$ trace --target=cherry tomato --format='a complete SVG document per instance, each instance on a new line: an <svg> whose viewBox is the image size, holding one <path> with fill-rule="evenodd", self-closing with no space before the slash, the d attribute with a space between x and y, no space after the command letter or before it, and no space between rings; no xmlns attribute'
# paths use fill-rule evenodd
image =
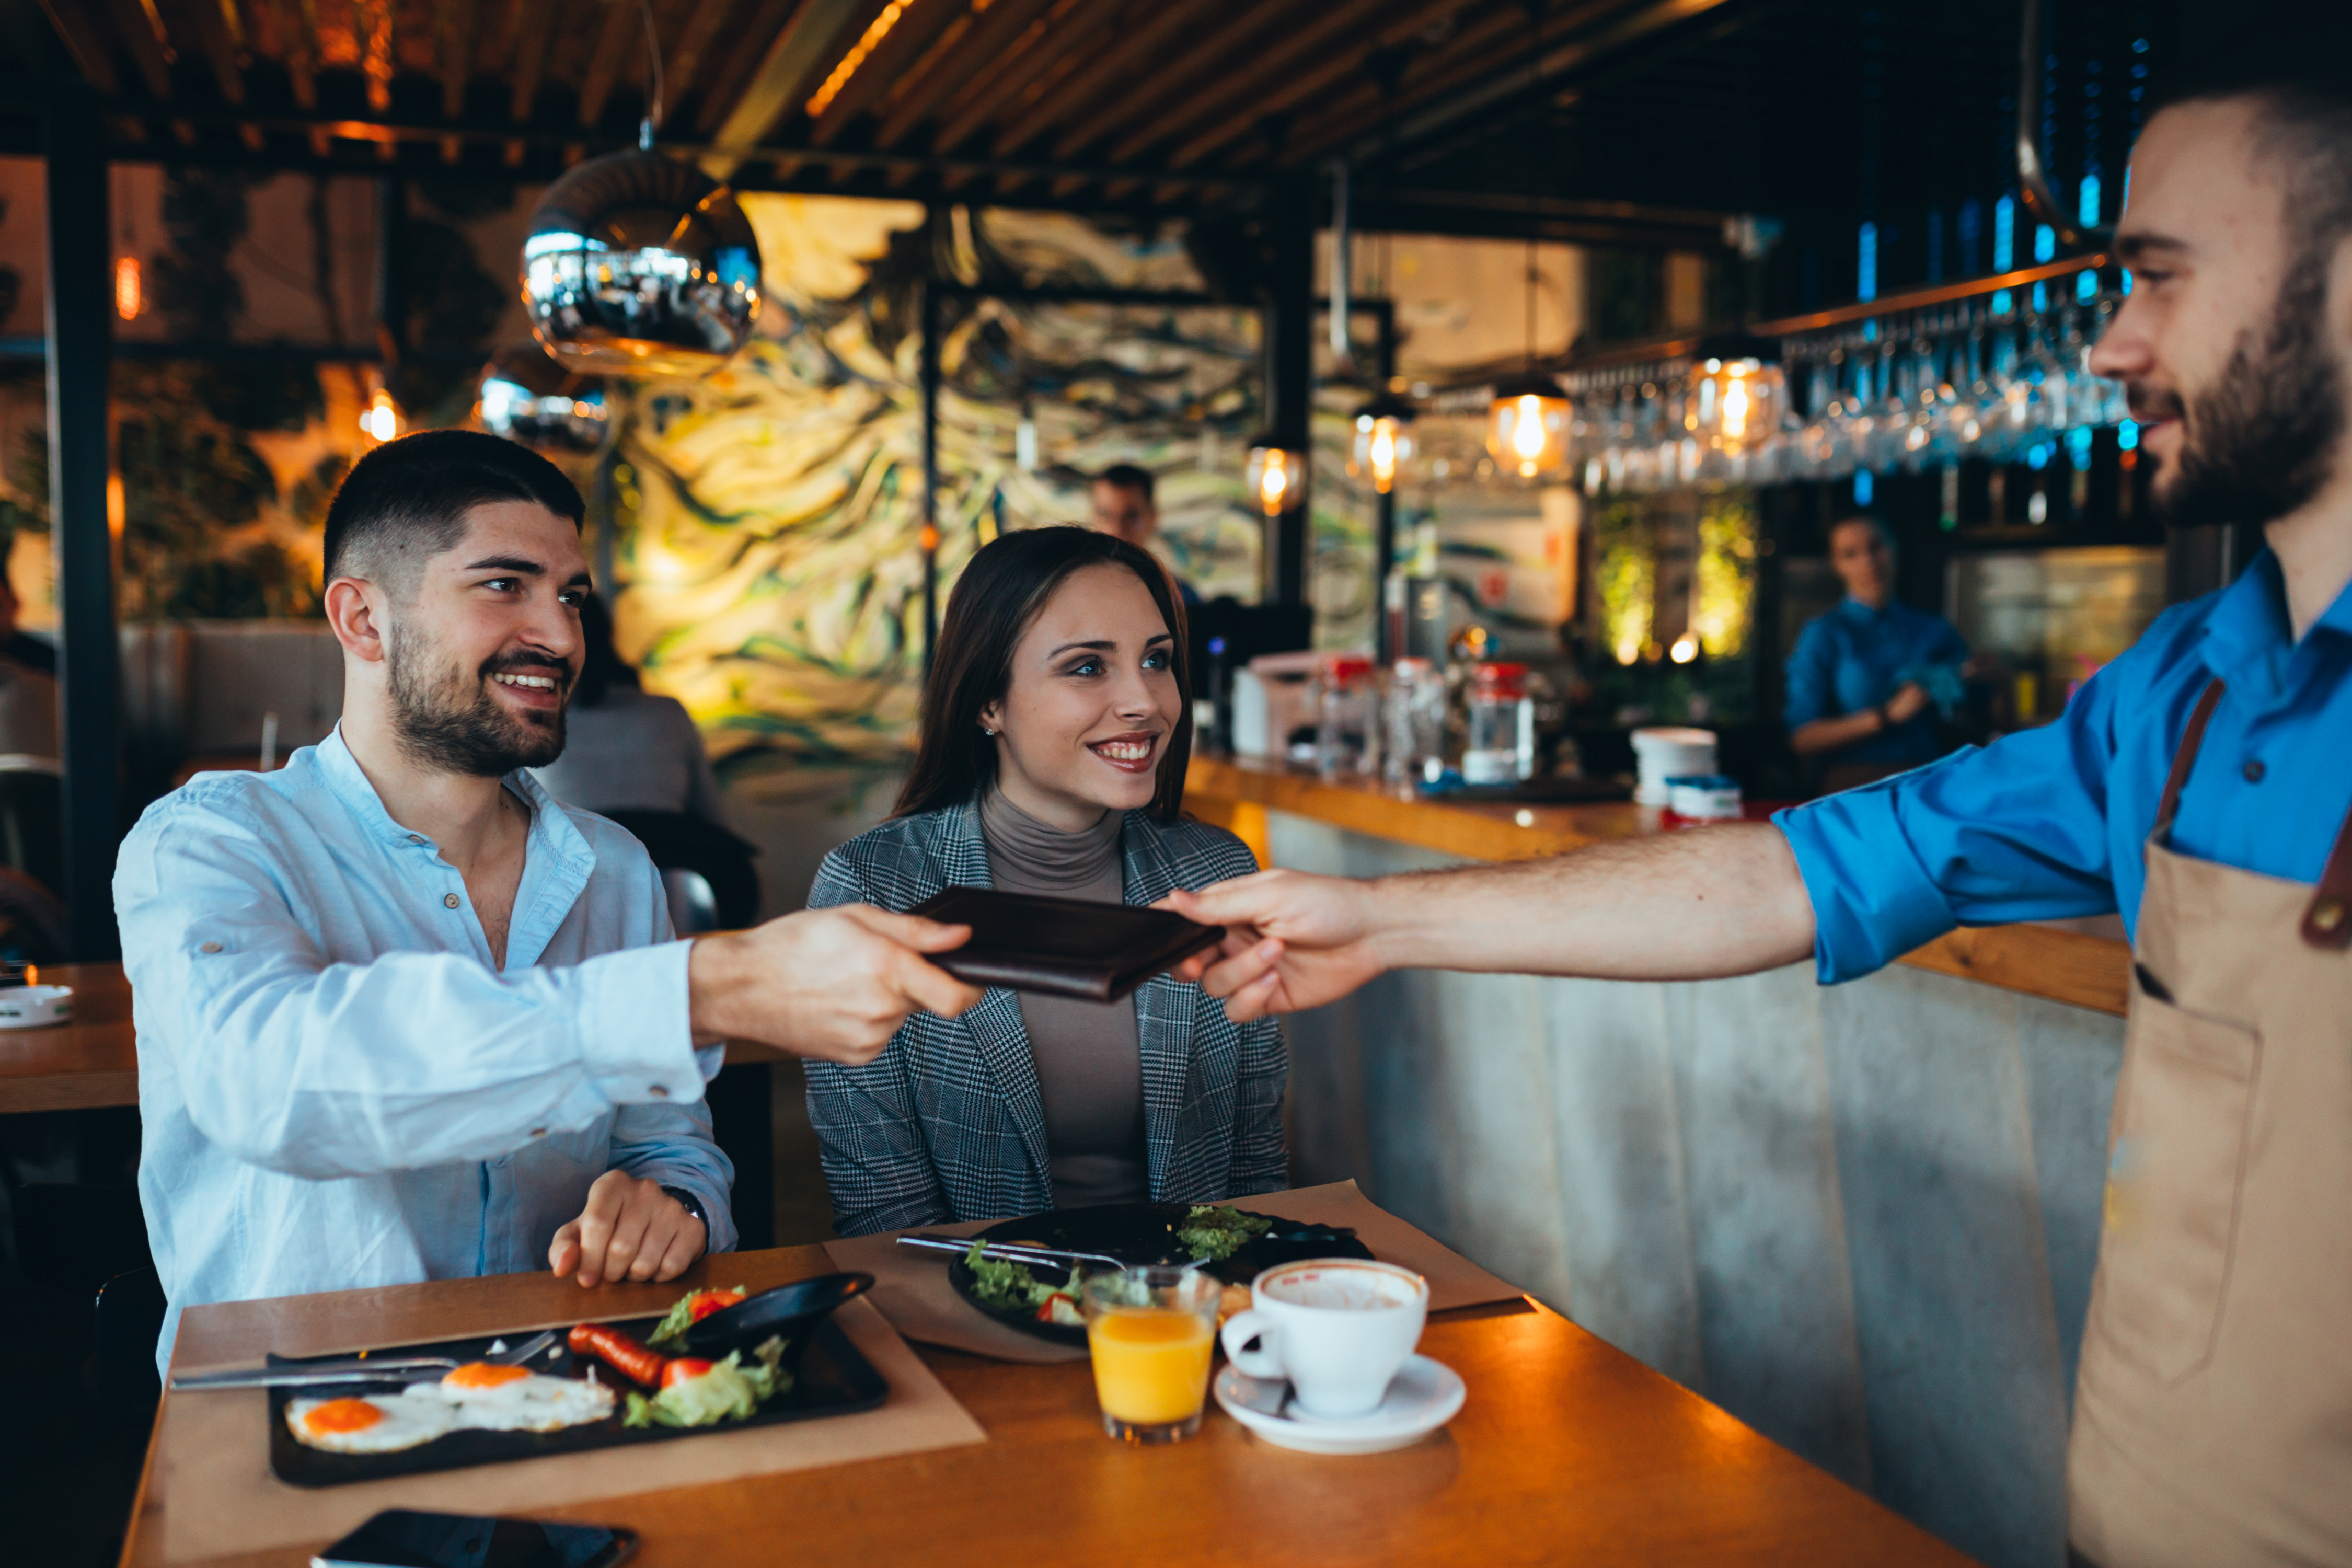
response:
<svg viewBox="0 0 2352 1568"><path fill-rule="evenodd" d="M677 1358L668 1362L661 1373L660 1385L665 1389L709 1373L715 1363L709 1360L694 1358Z"/></svg>
<svg viewBox="0 0 2352 1568"><path fill-rule="evenodd" d="M1039 1306L1034 1314L1035 1321L1045 1322L1055 1322L1054 1308L1056 1301L1067 1301L1075 1310L1077 1304L1076 1299L1066 1294L1056 1293L1046 1298Z"/></svg>
<svg viewBox="0 0 2352 1568"><path fill-rule="evenodd" d="M745 1298L743 1291L730 1289L710 1289L695 1293L689 1298L688 1310L690 1321L698 1321L716 1312L740 1303Z"/></svg>

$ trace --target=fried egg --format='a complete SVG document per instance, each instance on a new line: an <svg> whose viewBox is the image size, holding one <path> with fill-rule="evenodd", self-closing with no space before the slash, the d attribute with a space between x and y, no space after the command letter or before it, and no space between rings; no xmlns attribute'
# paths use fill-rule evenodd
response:
<svg viewBox="0 0 2352 1568"><path fill-rule="evenodd" d="M287 1421L295 1437L304 1445L331 1452L356 1454L390 1453L415 1447L445 1435L458 1425L458 1411L429 1385L384 1394L330 1399L291 1399L287 1405Z"/></svg>
<svg viewBox="0 0 2352 1568"><path fill-rule="evenodd" d="M612 1389L593 1380L545 1376L518 1366L477 1363L460 1365L433 1387L456 1413L457 1424L468 1428L550 1432L602 1419L611 1414L616 1402Z"/></svg>

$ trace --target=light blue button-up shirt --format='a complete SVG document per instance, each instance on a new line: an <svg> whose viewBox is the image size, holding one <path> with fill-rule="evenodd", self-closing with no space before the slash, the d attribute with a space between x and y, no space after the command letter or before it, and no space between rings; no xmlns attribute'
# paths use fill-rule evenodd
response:
<svg viewBox="0 0 2352 1568"><path fill-rule="evenodd" d="M637 841L608 821L557 804L526 772L505 780L533 813L501 971L495 964L461 876L427 839L392 819L338 732L271 773L206 773L150 807L121 847L114 885L137 1035L143 1142L138 1186L169 1309L157 1356L164 1368L185 1305L543 1268L555 1229L579 1215L594 1178L614 1168L696 1194L709 1215L712 1251L736 1244L728 1202L733 1168L713 1142L703 1090L723 1053L693 1047L688 1020L688 944L674 941L659 877Z"/></svg>
<svg viewBox="0 0 2352 1568"><path fill-rule="evenodd" d="M2143 847L2189 715L2211 678L2226 682L2180 802L2171 843L2185 855L2295 882L2316 882L2352 801L2352 588L2340 595L2299 641L2294 637L2278 563L2266 550L2232 586L2165 612L2137 645L2080 688L2058 721L1882 782L1775 815L1803 874L1817 921L1816 964L1824 984L1864 975L1958 924L1979 925L2117 912L2135 931L2145 879Z"/></svg>

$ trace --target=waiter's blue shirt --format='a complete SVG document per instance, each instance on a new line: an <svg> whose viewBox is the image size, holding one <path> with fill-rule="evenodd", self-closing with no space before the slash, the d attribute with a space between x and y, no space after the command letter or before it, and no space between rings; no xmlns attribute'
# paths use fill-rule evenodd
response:
<svg viewBox="0 0 2352 1568"><path fill-rule="evenodd" d="M1873 708L1893 697L1901 673L1928 664L1962 664L1970 655L1966 642L1946 619L1894 601L1875 610L1849 596L1833 609L1806 624L1788 661L1784 718L1789 731L1820 719L1847 715ZM1900 724L1838 749L1838 762L1913 763L1932 760L1942 749L1932 708Z"/></svg>
<svg viewBox="0 0 2352 1568"><path fill-rule="evenodd" d="M2304 884L2316 882L2352 802L2352 588L2341 594L2298 643L2293 637L2278 563L2266 550L2234 585L2165 612L2137 645L2083 685L2058 721L1868 786L1783 811L1773 817L1795 852L1817 920L1817 972L1824 984L1860 977L1954 927L2118 912L2135 931L2144 884L2143 847L2190 713L2211 678L2227 683L2180 800L2171 844L2188 856Z"/></svg>
<svg viewBox="0 0 2352 1568"><path fill-rule="evenodd" d="M136 1027L143 1139L138 1187L169 1309L157 1355L165 1365L186 1305L544 1268L554 1231L581 1214L591 1183L613 1168L695 1194L709 1216L710 1251L732 1247L731 1164L714 1142L703 1089L722 1055L690 1039L687 943L674 942L662 884L643 847L614 823L556 803L526 771L504 781L532 814L502 967L495 963L461 876L432 841L393 819L338 731L271 773L209 773L149 807L121 849L114 889Z"/></svg>

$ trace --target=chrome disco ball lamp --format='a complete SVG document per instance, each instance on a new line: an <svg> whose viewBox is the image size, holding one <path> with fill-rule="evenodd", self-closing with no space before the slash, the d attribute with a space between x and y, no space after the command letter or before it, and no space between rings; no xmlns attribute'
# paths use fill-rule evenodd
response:
<svg viewBox="0 0 2352 1568"><path fill-rule="evenodd" d="M603 379L566 370L533 342L501 348L483 372L477 406L478 418L486 431L542 452L556 455L589 455L602 450L614 427Z"/></svg>
<svg viewBox="0 0 2352 1568"><path fill-rule="evenodd" d="M761 258L753 229L731 193L695 167L648 150L595 158L574 168L550 186L537 207L522 253L521 289L535 336L565 369L587 374L699 376L725 363L750 338L761 302Z"/></svg>

